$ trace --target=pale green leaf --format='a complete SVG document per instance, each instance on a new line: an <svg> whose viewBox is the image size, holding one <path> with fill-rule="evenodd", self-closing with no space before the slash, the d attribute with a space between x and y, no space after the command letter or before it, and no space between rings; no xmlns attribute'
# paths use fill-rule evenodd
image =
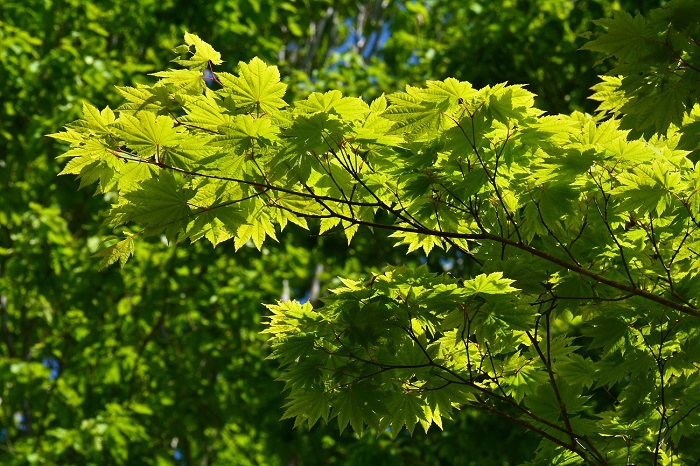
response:
<svg viewBox="0 0 700 466"><path fill-rule="evenodd" d="M162 157L168 148L173 148L180 144L186 131L184 127L174 127L174 121L166 116L157 116L150 112L138 112L135 116L123 113L111 126L129 148L136 151L141 158L149 158L155 155Z"/></svg>
<svg viewBox="0 0 700 466"><path fill-rule="evenodd" d="M215 51L212 46L205 42L196 35L189 33L185 33L184 38L185 42L188 47L187 54L192 53L188 51L194 46L194 52L191 57L185 58L181 58L173 60L175 62L186 67L203 69L210 62L215 65L219 65L224 62L221 59L221 54Z"/></svg>
<svg viewBox="0 0 700 466"><path fill-rule="evenodd" d="M102 258L98 267L101 270L118 261L122 269L128 260L134 253L134 247L133 236L129 236L129 237L107 248L100 251L95 254L96 257L102 257Z"/></svg>
<svg viewBox="0 0 700 466"><path fill-rule="evenodd" d="M464 282L464 288L472 293L495 294L502 294L513 293L520 290L511 286L514 280L503 278L503 272L495 272L490 274L481 274L474 278Z"/></svg>
<svg viewBox="0 0 700 466"><path fill-rule="evenodd" d="M159 83L173 85L176 92L181 91L187 91L193 93L199 94L206 86L202 78L201 72L196 70L170 70L154 73L151 75L161 78Z"/></svg>
<svg viewBox="0 0 700 466"><path fill-rule="evenodd" d="M234 76L227 73L219 73L219 79L231 96L239 105L247 107L252 106L258 115L261 112L269 113L287 106L287 104L283 99L287 85L280 82L280 75L277 66L269 66L255 56L249 63L239 62L239 76Z"/></svg>

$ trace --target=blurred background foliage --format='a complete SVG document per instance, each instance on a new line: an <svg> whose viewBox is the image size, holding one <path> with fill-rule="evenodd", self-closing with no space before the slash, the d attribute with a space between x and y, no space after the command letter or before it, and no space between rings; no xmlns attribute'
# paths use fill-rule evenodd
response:
<svg viewBox="0 0 700 466"><path fill-rule="evenodd" d="M421 2L338 0L210 0L204 3L181 0L108 1L104 0L3 0L0 4L0 444L0 464L302 465L307 464L437 465L442 464L506 465L522 463L531 457L538 440L518 428L480 413L463 412L442 431L390 437L368 431L361 438L329 426L294 430L290 422L280 421L284 399L261 331L262 304L279 298L314 299L334 282L336 275L352 276L387 263L418 263L427 259L392 247L387 238L364 233L349 251L341 235L317 237L294 229L281 235L279 244L262 252L246 247L234 255L230 244L213 250L206 244L168 246L158 241L137 243L136 258L122 271L114 267L99 273L94 255L107 232L98 213L108 205L110 195L94 197L68 177L57 178L59 143L43 136L78 118L83 99L99 107L121 104L114 86L152 81L148 74L165 69L185 30L197 34L221 52L228 70L256 55L279 68L288 84L290 101L316 90L340 89L346 94L370 98L433 78L457 77L478 87L505 81L528 84L543 109L552 112L593 109L588 89L605 69L589 52L576 52L593 19L610 16L613 10L647 11L663 2L646 0L504 0L500 1L432 0ZM436 269L451 265L456 275L462 271L460 258L430 257L427 262Z"/></svg>

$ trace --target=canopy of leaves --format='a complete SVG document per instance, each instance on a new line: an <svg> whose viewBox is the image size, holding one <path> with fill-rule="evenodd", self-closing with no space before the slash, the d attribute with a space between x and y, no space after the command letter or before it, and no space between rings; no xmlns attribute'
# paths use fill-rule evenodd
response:
<svg viewBox="0 0 700 466"><path fill-rule="evenodd" d="M600 107L597 124L613 115L626 135L607 157L639 157L640 166L609 188L637 200L618 204L625 227L613 248L604 223L585 223L584 240L597 231L602 262L580 264L606 275L619 251L646 286L678 303L695 304L696 278L686 267L695 256L694 231L658 223L684 200L695 210L697 196L677 199L678 171L668 170L668 154L648 165L646 140L697 163L699 113L693 88L695 2L670 2L667 9L643 14L646 35L637 43L643 83L623 69L612 72L596 90L596 101L584 102L596 75L625 62L612 47L595 53L612 57L593 68L591 52L574 53L592 19L613 16L613 7L636 14L661 2L545 1L305 2L211 0L206 5L182 1L101 2L79 1L26 2L0 1L0 276L0 464L116 464L168 463L299 464L519 463L533 456L538 435L524 435L513 404L500 403L501 418L491 404L465 403L447 387L433 394L455 400L449 420L408 437L394 426L438 423L445 417L418 411L430 392L404 374L388 380L344 365L347 375L404 386L375 399L391 401L392 417L373 422L388 406L341 390L325 368L305 395L327 401L309 410L347 423L343 433L325 427L291 430L301 403L287 405L290 421L277 422L284 411L274 361L263 361L270 350L260 322L262 303L290 297L304 300L312 281L343 291L338 274L377 289L369 313L387 290L385 281L406 277L382 264L412 268L425 260L432 274L448 268L465 289L506 289L506 295L551 292L558 296L555 311L534 326L530 308L491 327L575 337L564 366L555 355L553 369L574 430L624 400L625 409L593 429L615 438L610 450L629 447L624 458L596 444L608 463L695 463L694 439L686 423L697 425L693 386L696 361L691 321L678 331L674 314L618 318L649 306L644 297L608 296L607 284L572 270L560 273L551 263L511 257L511 245L493 251L482 240L468 241L469 253L439 237L403 230L365 227L339 217L306 219L288 212L277 224L266 203L256 211L273 220L247 225L234 237L226 227L243 221L235 186L202 182L186 188L187 174L159 185L164 166L91 157L105 149L98 137L56 165L52 157L84 137L67 130L60 140L41 137L81 114L101 137L121 131L112 122L130 109L137 123L122 120L127 137L144 132L136 152L176 169L243 170L245 156L208 164L218 151L249 155L263 145L277 155L267 179L282 190L290 163L315 191L337 198L343 195L313 161L293 152L307 147L331 158L323 133L341 134L352 125L352 148L364 143L360 158L373 167L382 160L389 171L363 180L375 194L387 188L429 211L433 197L428 170L435 163L441 178L445 153L465 151L456 135L430 140L449 124L441 98L421 91L451 94L456 104L493 83L527 84L537 107L552 113ZM516 210L530 246L572 259L550 243L570 237L550 225L572 216L569 207L582 205L578 186L564 181L596 165L597 150L572 150L568 144L558 154L565 162L533 167L548 188L535 193L543 210L528 202ZM198 94L206 88L215 91L254 56L278 68L286 95L261 94L297 116L283 124L260 117L255 94L245 105L246 91ZM542 368L526 353L520 388L506 392L527 409L564 423L547 387L538 402L525 388L542 385ZM384 341L386 322L378 321L376 329L347 315L330 317L344 334L324 348L342 343L358 353L365 341ZM187 238L218 245L163 246L164 235L179 235L178 224L158 226L164 215L182 218L182 200L199 208ZM482 197L491 184L485 170L466 169L463 182L448 186L459 198ZM538 457L549 464L581 463L580 456L545 440ZM442 336L430 326L449 317L441 308L413 319L433 345ZM481 330L465 340L495 361L508 353L491 344L491 334ZM113 212L133 221L115 230L101 224L116 191L128 200ZM685 64L661 55L643 56L649 41L666 39ZM603 31L630 43L640 39L634 29L603 22ZM372 404L363 437L350 434L363 418L356 402ZM92 187L77 192L72 177L54 177L62 169L105 193L92 198ZM493 118L521 119L521 114L491 101ZM641 250L640 226L648 229L662 248ZM584 411L569 405L568 381L581 389ZM631 329L644 329L645 346L625 346ZM584 136L601 144L620 133L599 129ZM340 308L328 294L325 301L314 301L315 314ZM379 206L374 221L385 227L395 219ZM353 175L334 166L333 177L343 187ZM424 271L423 286L441 285L443 279ZM132 258L128 266L97 272L98 267ZM417 309L442 303L422 293ZM571 298L590 299L592 291L598 307L582 307ZM636 260L656 263L655 271L643 273ZM556 125L582 124L576 117L550 121ZM284 206L306 208L287 193ZM187 30L193 31L174 54L169 53ZM291 222L312 229L314 236L299 228L279 228ZM361 127L352 122L358 111L367 120ZM391 158L411 157L392 170ZM654 135L667 121L669 131ZM376 430L391 420L392 429Z"/></svg>
<svg viewBox="0 0 700 466"><path fill-rule="evenodd" d="M238 250L248 243L261 250L292 222L302 227L343 234L350 245L359 230L389 231L396 244L412 249L454 251L469 263L460 277L432 273L425 267L390 267L358 279L346 279L316 306L284 300L272 305L267 331L274 358L280 363L288 397L286 416L310 427L323 419L362 433L366 426L395 435L452 419L456 409L470 408L496 414L540 436L536 461L561 464L684 463L699 457L697 353L693 349L698 338L698 215L696 166L688 150L683 150L684 122L694 121L693 105L682 108L683 119L656 126L653 137L640 138L619 119L577 113L548 116L534 106L535 95L519 85L500 84L478 88L452 77L366 101L333 91L284 106L279 69L256 58L239 64L238 74L223 74L194 56L218 56L207 43L190 43L178 61L190 71L210 70L214 85L174 85L170 73L155 84L124 91L150 104L89 113L53 137L71 142L68 171L114 195L107 217L111 228L138 228L105 253L107 263L127 260L136 236L162 235L170 244L206 238L213 246L230 239ZM665 17L670 30L684 34L699 27L683 13L689 3L675 0L649 18ZM624 90L612 90L603 100L605 107L627 114L615 101ZM596 50L611 46L602 35L587 46ZM640 35L632 26L614 34ZM134 177L131 166L148 167ZM620 16L605 25L619 27ZM624 95L634 103L640 96Z"/></svg>
<svg viewBox="0 0 700 466"><path fill-rule="evenodd" d="M54 157L72 142L42 137L83 113L82 101L93 103L83 112L88 119L110 118L107 110L88 116L98 107L125 105L152 107L168 99L168 87L206 86L196 71L164 69L168 60L194 57L187 43L173 56L169 50L182 41L182 31L189 30L214 44L225 60L217 70L233 73L239 61L255 55L279 65L284 79L297 85L287 91L303 97L343 74L344 86L369 90L371 76L379 77L388 91L403 79L376 61L374 66L353 58L346 66L335 67L337 46L356 48L363 34L354 34L362 24L369 36L381 30L380 22L361 18L376 2L336 1L330 11L326 0L305 2L303 9L297 2L210 0L203 9L198 2L149 0L104 2L61 0L48 2L0 1L0 381L0 464L138 464L182 462L189 464L286 464L296 458L300 463L403 464L403 458L452 460L476 455L486 463L518 462L532 451L532 439L496 420L466 412L454 421L460 427L438 438L416 435L411 439L350 435L327 430L291 431L292 422L280 422L282 401L274 361L263 361L268 351L260 320L264 303L286 295L302 299L314 280L314 270L321 263L326 269L316 277L323 289L334 282L334 275L353 276L364 265L412 261L383 237L359 230L349 251L342 234L313 238L288 230L277 236L284 244L265 243L265 255L243 246L233 258L225 243L214 251L201 245L175 251L164 247L159 235L145 242L129 228L113 231L104 227L101 212L108 206L117 183L150 178L152 167L138 163L126 168L119 179L108 179L90 157L98 142L88 146L70 167L55 163ZM168 148L164 161L180 167L212 150L188 139ZM79 172L86 165L107 193L92 198L92 187L78 191L71 177L56 178L56 172ZM154 71L170 79L148 103L140 86L152 83ZM486 432L497 430L514 442L509 452L493 448ZM98 266L131 258L131 243L137 259L121 270L98 271ZM379 15L384 25L402 6L391 0ZM201 237L227 238L221 227L199 229ZM210 109L203 105L190 112L191 123ZM205 189L192 198L205 206L208 200ZM228 122L228 113L215 126ZM342 52L344 59L358 54Z"/></svg>

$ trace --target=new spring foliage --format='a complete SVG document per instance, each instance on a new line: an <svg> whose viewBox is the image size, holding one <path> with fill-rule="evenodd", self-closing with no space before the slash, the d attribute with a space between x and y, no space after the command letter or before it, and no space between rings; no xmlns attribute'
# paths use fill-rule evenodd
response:
<svg viewBox="0 0 700 466"><path fill-rule="evenodd" d="M235 74L222 71L222 56L194 34L185 34L185 44L175 49L177 68L157 73L155 85L119 88L125 102L115 110L84 105L84 117L53 136L70 144L62 174L77 174L82 186L96 184L98 193L115 193L107 218L110 226L124 233L99 253L104 266L129 260L139 236L162 235L170 242L208 240L214 246L230 240L236 249L251 241L258 249L291 223L318 233L342 232L350 245L359 227L390 232L397 245L427 253L460 254L470 262L468 277L432 273L425 268L392 267L359 280L346 279L314 309L309 303L281 302L268 306L271 355L280 362L289 396L285 416L309 426L335 418L340 427L362 432L367 426L396 435L404 428L440 426L456 409L475 408L504 417L542 436L538 458L562 464L687 463L700 456L699 298L700 294L700 173L697 169L697 21L688 20L694 2L675 1L646 19L622 14L601 24L609 29L586 47L618 59L619 66L597 86L594 98L601 101L600 114L545 115L534 106L534 96L524 86L499 84L479 89L452 77L367 101L331 90L288 105L278 69L256 58L239 63Z"/></svg>

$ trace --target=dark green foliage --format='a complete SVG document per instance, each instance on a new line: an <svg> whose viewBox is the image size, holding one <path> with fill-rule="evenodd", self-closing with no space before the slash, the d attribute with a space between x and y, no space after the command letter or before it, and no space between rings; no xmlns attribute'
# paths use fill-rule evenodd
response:
<svg viewBox="0 0 700 466"><path fill-rule="evenodd" d="M697 287L695 231L698 116L693 80L695 2L670 2L667 9L645 14L645 37L665 36L684 62L680 67L666 46L657 54L636 34L625 37L625 15L610 13L615 3L635 17L637 2L385 2L384 10L355 2L234 2L213 0L204 9L195 2L8 2L0 4L0 326L0 462L11 464L171 464L179 458L188 464L517 464L536 455L545 464L626 463L693 464L697 456ZM623 121L574 114L545 117L531 105L553 112L593 108L583 100L595 81L591 52L572 52L585 41L575 37L602 16L608 33L634 45L635 61L605 43L605 32L592 44L617 67L595 91L601 109ZM272 306L271 341L261 334L265 303L287 295L301 300L316 279L334 291L303 311L287 301ZM362 437L317 423L309 432L280 419L285 401L277 377L288 383L287 415L305 423L326 417L362 432ZM53 139L41 137L82 113L84 121ZM194 31L176 51L170 69L163 70L184 30ZM70 177L54 177L60 170L80 176L85 188L79 192ZM143 157L148 163L134 163L104 152L104 146L122 157ZM73 144L63 168L52 158ZM185 238L210 241L216 248L180 243ZM291 223L322 234L312 237ZM455 277L435 274L449 267ZM265 361L272 350L281 360ZM211 64L215 75L200 72Z"/></svg>

